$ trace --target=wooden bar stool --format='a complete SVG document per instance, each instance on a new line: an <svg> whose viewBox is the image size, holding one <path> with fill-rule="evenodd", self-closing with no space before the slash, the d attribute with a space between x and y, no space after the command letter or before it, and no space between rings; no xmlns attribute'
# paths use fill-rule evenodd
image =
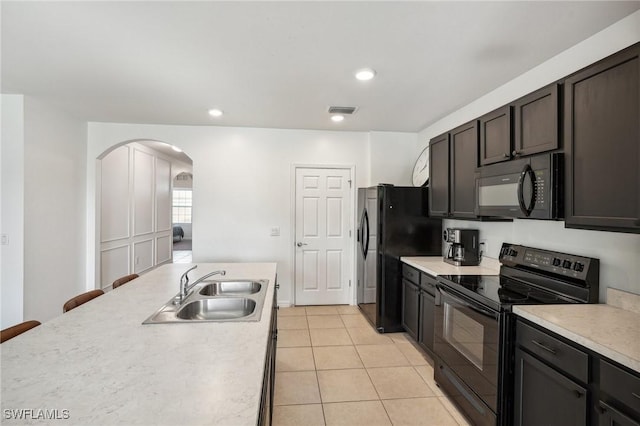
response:
<svg viewBox="0 0 640 426"><path fill-rule="evenodd" d="M134 279L139 277L139 275L134 273L120 278L114 281L111 288L115 289L120 286Z"/></svg>
<svg viewBox="0 0 640 426"><path fill-rule="evenodd" d="M4 343L4 342L25 332L41 324L39 321L33 320L29 320L31 321L26 321L8 328L4 329L0 331L0 343Z"/></svg>
<svg viewBox="0 0 640 426"><path fill-rule="evenodd" d="M104 294L104 290L96 289L98 290L93 290L79 295L67 301L63 306L63 313L73 309L95 298Z"/></svg>

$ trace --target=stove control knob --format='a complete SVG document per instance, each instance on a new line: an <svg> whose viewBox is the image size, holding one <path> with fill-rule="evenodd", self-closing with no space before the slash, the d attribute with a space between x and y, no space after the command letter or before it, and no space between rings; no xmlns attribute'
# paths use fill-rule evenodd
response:
<svg viewBox="0 0 640 426"><path fill-rule="evenodd" d="M516 250L510 249L509 252L509 256L517 256L518 252Z"/></svg>
<svg viewBox="0 0 640 426"><path fill-rule="evenodd" d="M558 258L553 258L553 261L552 262L553 266L560 266L561 262L562 261Z"/></svg>
<svg viewBox="0 0 640 426"><path fill-rule="evenodd" d="M564 260L562 266L563 268L570 269L572 264L570 261L566 260Z"/></svg>
<svg viewBox="0 0 640 426"><path fill-rule="evenodd" d="M582 263L576 262L575 262L573 267L574 271L581 272L584 270L584 265Z"/></svg>

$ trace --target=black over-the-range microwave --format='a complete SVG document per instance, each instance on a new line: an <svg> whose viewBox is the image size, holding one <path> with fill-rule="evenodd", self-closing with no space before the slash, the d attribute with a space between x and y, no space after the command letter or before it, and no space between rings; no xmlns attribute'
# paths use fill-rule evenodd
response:
<svg viewBox="0 0 640 426"><path fill-rule="evenodd" d="M563 218L563 153L549 153L481 167L476 179L476 215L481 216L492 216L514 218L557 219Z"/></svg>

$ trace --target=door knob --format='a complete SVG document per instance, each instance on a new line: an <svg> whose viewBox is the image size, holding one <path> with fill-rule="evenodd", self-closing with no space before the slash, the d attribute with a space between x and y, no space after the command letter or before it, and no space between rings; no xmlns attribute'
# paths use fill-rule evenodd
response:
<svg viewBox="0 0 640 426"><path fill-rule="evenodd" d="M298 242L296 245L298 246L296 247L301 247L305 245L307 245L307 243Z"/></svg>

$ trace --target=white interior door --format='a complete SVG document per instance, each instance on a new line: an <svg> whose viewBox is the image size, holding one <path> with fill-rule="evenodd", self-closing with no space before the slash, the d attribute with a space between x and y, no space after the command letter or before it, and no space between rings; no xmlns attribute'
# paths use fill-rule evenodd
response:
<svg viewBox="0 0 640 426"><path fill-rule="evenodd" d="M351 170L332 168L296 168L295 217L295 305L349 304L350 298L351 253L352 249L350 230L352 214L351 189Z"/></svg>

